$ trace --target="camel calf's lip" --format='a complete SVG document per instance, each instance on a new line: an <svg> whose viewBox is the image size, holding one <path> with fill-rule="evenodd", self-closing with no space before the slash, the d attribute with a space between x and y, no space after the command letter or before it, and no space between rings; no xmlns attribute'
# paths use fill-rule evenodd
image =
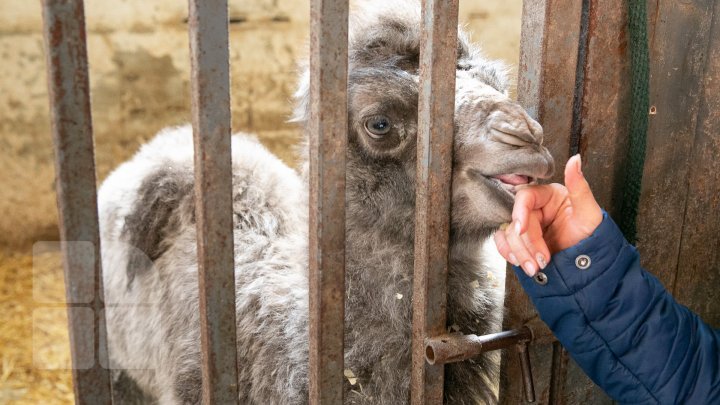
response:
<svg viewBox="0 0 720 405"><path fill-rule="evenodd" d="M536 179L533 177L525 175L511 174L513 175L502 175L486 177L489 181L504 191L514 196L522 187L527 185L536 184Z"/></svg>
<svg viewBox="0 0 720 405"><path fill-rule="evenodd" d="M500 182L511 186L526 185L531 183L535 179L531 176L522 174L515 173L510 174L502 174L491 176L491 178Z"/></svg>
<svg viewBox="0 0 720 405"><path fill-rule="evenodd" d="M537 177L530 174L515 173L505 174L484 174L474 168L467 170L468 177L477 182L481 182L488 183L495 188L514 197L517 192L523 187L537 183L538 175Z"/></svg>

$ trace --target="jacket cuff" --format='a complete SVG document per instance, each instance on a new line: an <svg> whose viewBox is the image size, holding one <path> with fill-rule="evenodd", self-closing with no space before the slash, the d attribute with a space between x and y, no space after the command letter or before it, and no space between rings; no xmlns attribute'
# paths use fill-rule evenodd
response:
<svg viewBox="0 0 720 405"><path fill-rule="evenodd" d="M612 267L621 252L628 244L618 227L605 211L603 211L603 219L592 235L575 245L554 254L545 269L541 271L546 277L528 277L520 267L513 266L518 278L528 295L534 298L571 295L587 286Z"/></svg>

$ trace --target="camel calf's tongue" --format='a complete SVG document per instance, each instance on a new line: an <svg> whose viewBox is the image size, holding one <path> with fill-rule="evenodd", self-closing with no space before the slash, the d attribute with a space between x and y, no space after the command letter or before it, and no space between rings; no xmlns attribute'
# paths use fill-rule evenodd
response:
<svg viewBox="0 0 720 405"><path fill-rule="evenodd" d="M505 183L513 185L517 185L526 184L530 182L528 176L515 174L504 174L502 175L498 175L493 177Z"/></svg>

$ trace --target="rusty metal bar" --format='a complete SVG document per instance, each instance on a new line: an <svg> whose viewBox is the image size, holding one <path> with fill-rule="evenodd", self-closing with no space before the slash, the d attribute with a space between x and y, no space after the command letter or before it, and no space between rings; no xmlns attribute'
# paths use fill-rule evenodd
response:
<svg viewBox="0 0 720 405"><path fill-rule="evenodd" d="M582 83L578 83L578 59L582 70L584 57L578 52L587 41L582 36L583 1L573 0L523 0L520 60L518 76L518 102L536 119L541 123L546 134L545 144L557 162L565 162L570 156L573 130L578 121L573 121L574 100ZM508 310L503 319L503 329L515 329L538 319L535 309L520 285L512 269L508 268L505 291L505 305ZM545 398L549 389L551 377L552 335L545 325L531 327L535 335L530 351L536 366L534 380L539 398ZM499 404L518 404L524 400L525 385L520 378L523 368L519 357L509 350L503 352L501 361L502 373ZM552 181L563 182L563 171L557 171Z"/></svg>
<svg viewBox="0 0 720 405"><path fill-rule="evenodd" d="M586 165L583 171L592 184L600 204L612 212L613 206L613 185L622 169L617 158L624 145L619 129L624 128L627 93L624 78L628 77L624 30L626 3L620 0L609 0L605 2L568 0L524 0L518 90L518 100L544 127L548 147L557 161L565 162L571 153L582 152ZM539 342L535 339L530 352L536 367L535 384L539 398L549 398L551 390L553 401L563 402L568 395L578 395L594 399L594 403L611 403L610 399L592 384L573 362L562 363L568 359L555 345ZM506 283L506 307L510 309L504 318L504 329L517 328L538 316L513 274L509 271ZM521 402L522 383L517 377L522 369L521 359L506 351L502 357L502 375L509 376L501 379L500 404L516 404ZM562 171L558 171L552 181L562 181ZM552 356L557 354L555 366L551 367ZM532 328L538 335L543 334L539 329Z"/></svg>
<svg viewBox="0 0 720 405"><path fill-rule="evenodd" d="M230 144L231 126L229 80L228 15L227 0L189 0L190 47L191 57L192 116L195 152L195 189L197 228L197 244L199 271L199 293L202 357L203 403L238 403L233 239L231 154Z"/></svg>
<svg viewBox="0 0 720 405"><path fill-rule="evenodd" d="M526 402L531 403L535 402L534 382L533 379L528 345L526 341L521 341L516 346L521 366L521 372L524 390L523 390Z"/></svg>
<svg viewBox="0 0 720 405"><path fill-rule="evenodd" d="M446 333L446 323L449 225L451 172L453 143L453 128L457 46L458 0L423 0L422 5L422 29L420 55L420 89L418 121L415 236L415 264L413 286L413 307L411 397L411 404L441 404L443 400L444 366L428 364L425 360L425 339Z"/></svg>
<svg viewBox="0 0 720 405"><path fill-rule="evenodd" d="M553 342L552 361L552 367L549 390L548 397L548 404L553 405L564 404L563 394L564 395L563 383L564 385L567 375L567 364L569 359L569 355L562 345L558 341Z"/></svg>
<svg viewBox="0 0 720 405"><path fill-rule="evenodd" d="M345 162L347 127L348 0L311 0L311 46L310 63L311 73L310 84L311 114L309 126L310 142L309 246L310 362L310 376L309 395L311 404L341 404L343 400L343 363L345 248Z"/></svg>
<svg viewBox="0 0 720 405"><path fill-rule="evenodd" d="M111 386L109 370L101 366L107 362L106 328L104 318L103 288L99 244L96 182L89 89L84 8L83 0L43 0L44 36L47 59L49 95L56 166L56 182L62 252L63 251L70 343L73 366L72 371L76 404L111 404Z"/></svg>
<svg viewBox="0 0 720 405"><path fill-rule="evenodd" d="M525 401L531 403L535 401L534 385L528 347L529 343L535 339L531 328L527 326L518 329L480 336L474 335L448 334L426 339L425 346L425 353L426 361L432 365L439 365L467 360L477 356L485 352L508 348L514 345L519 355L518 359L520 365Z"/></svg>
<svg viewBox="0 0 720 405"><path fill-rule="evenodd" d="M480 336L476 335L448 334L426 339L425 352L426 359L429 364L444 364L466 360L477 356L482 353L486 352L510 347L522 342L528 343L534 338L531 329L526 326L518 329Z"/></svg>

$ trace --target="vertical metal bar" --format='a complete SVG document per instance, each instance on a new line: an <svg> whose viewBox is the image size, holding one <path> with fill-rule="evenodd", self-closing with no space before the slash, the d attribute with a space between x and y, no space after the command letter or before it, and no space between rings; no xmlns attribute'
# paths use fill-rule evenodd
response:
<svg viewBox="0 0 720 405"><path fill-rule="evenodd" d="M582 0L523 0L523 6L518 87L518 101L530 114L542 124L546 134L545 143L557 162L565 162L569 157L573 120L573 101L575 97L579 46L584 43L581 37ZM537 319L537 312L510 268L506 280L505 305L508 310L503 319L503 330L514 329ZM502 354L502 374L500 390L500 404L514 404L523 403L525 387L521 378L522 366L519 357L509 350ZM550 390L552 346L549 342L541 342L536 339L529 349L535 367L534 384L538 397L544 398ZM544 324L532 330L538 335L551 334ZM563 182L563 170L558 170L553 178L555 182Z"/></svg>
<svg viewBox="0 0 720 405"><path fill-rule="evenodd" d="M527 343L522 342L515 346L518 352L519 361L521 365L524 396L526 402L531 403L535 402L535 397L534 384L531 365L530 356Z"/></svg>
<svg viewBox="0 0 720 405"><path fill-rule="evenodd" d="M343 367L345 240L345 159L347 139L348 0L312 0L311 5L311 52L310 56L311 76L310 82L311 116L309 127L310 139L309 254L310 354L310 404L341 404L343 399Z"/></svg>
<svg viewBox="0 0 720 405"><path fill-rule="evenodd" d="M550 383L549 385L548 404L551 405L559 405L565 403L564 399L564 385L566 378L567 365L569 357L567 352L561 344L557 341L553 343Z"/></svg>
<svg viewBox="0 0 720 405"><path fill-rule="evenodd" d="M627 136L630 87L626 84L629 73L629 60L627 52L627 3L622 0L607 0L602 2L596 1L582 2L577 68L584 70L576 72L577 86L583 86L575 92L574 136L565 147L569 154L571 148L579 150L584 158L583 173L587 177L600 204L612 214L615 210L621 188L617 186L623 181L623 162L627 145ZM609 404L613 402L604 392L591 382L575 362L569 361L563 375L556 376L562 396L557 399L570 403L583 402L587 404ZM548 380L548 394L552 386ZM579 397L587 398L580 401Z"/></svg>
<svg viewBox="0 0 720 405"><path fill-rule="evenodd" d="M203 403L208 404L238 403L233 239L231 150L230 145L231 125L229 81L228 16L227 0L189 0L190 45L192 68L192 113L195 153L195 187L197 230L197 243L199 270L199 296L201 327Z"/></svg>
<svg viewBox="0 0 720 405"><path fill-rule="evenodd" d="M458 0L424 0L422 4L422 30L420 56L420 77L419 122L417 148L415 243L415 262L413 292L413 307L411 397L411 404L441 404L443 400L444 365L430 365L425 362L425 339L445 333L446 325L450 193L454 125L455 79L457 48Z"/></svg>
<svg viewBox="0 0 720 405"><path fill-rule="evenodd" d="M586 40L581 37L581 19L584 1L570 0L524 0L523 5L520 62L518 76L518 102L537 120L542 124L546 135L545 143L558 163L568 160L573 126L573 101L575 97L579 54L580 48L585 46ZM552 181L563 182L563 170L557 170ZM582 86L580 81L577 85Z"/></svg>
<svg viewBox="0 0 720 405"><path fill-rule="evenodd" d="M524 0L518 92L518 99L544 127L548 147L558 163L566 161L570 153L578 150L584 153L586 165L583 170L592 184L601 205L612 209L612 185L622 167L617 161L618 151L622 150L622 140L617 136L623 124L626 96L622 80L626 77L625 29L624 8L621 0L610 0L605 2L568 0ZM580 395L594 403L608 403L612 401L592 385L573 362L567 363L567 367L550 367L553 350L552 345L534 343L529 351L535 365L535 386L539 398L545 398L553 391L553 401L573 403L572 396ZM506 306L510 309L504 318L504 329L515 328L537 317L534 309L514 276L509 274L506 283ZM523 390L517 377L520 363L516 356L505 353L502 358L502 372L505 377L501 381L500 404L515 404L521 402L520 394ZM562 171L558 171L552 181L562 181Z"/></svg>
<svg viewBox="0 0 720 405"><path fill-rule="evenodd" d="M107 365L106 327L104 320L103 288L100 256L94 156L83 0L43 0L44 34L47 59L52 129L56 161L56 186L64 264L70 343L73 365L74 392L77 404L111 404L111 387L109 371L101 365Z"/></svg>

